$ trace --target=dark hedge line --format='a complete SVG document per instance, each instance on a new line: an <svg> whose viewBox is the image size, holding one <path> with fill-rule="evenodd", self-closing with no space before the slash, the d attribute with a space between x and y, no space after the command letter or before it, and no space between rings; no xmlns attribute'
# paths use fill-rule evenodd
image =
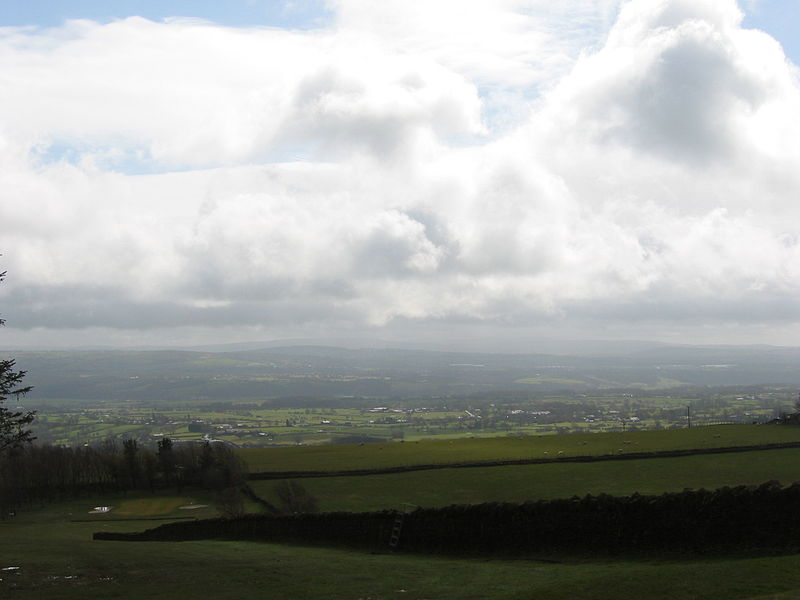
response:
<svg viewBox="0 0 800 600"><path fill-rule="evenodd" d="M796 448L800 448L800 442L783 442L750 446L741 446L645 452L629 452L621 454L614 454L579 456L565 456L554 458L542 458L494 460L454 463L441 463L410 465L369 469L326 471L273 471L250 473L247 477L251 480L263 480L374 475L379 474L389 474L438 469L464 468L561 463L577 463L683 457L687 456Z"/></svg>
<svg viewBox="0 0 800 600"><path fill-rule="evenodd" d="M756 550L793 550L800 547L800 482L785 488L775 481L758 486L742 486L711 491L701 490L650 496L615 497L604 495L567 499L529 502L522 504L492 503L477 505L458 505L437 509L418 509L405 516L398 549L410 552L473 555L509 555L545 552L588 553L602 555L639 553L651 555L669 552L732 552ZM371 513L333 513L284 517L254 515L232 520L218 519L168 524L139 533L96 533L93 539L144 541L174 541L208 539L247 540L348 546L374 550L387 548L396 512L386 511Z"/></svg>
<svg viewBox="0 0 800 600"><path fill-rule="evenodd" d="M94 540L143 541L160 541L223 540L293 542L343 546L371 549L387 546L395 515L393 511L368 513L332 513L295 515L278 517L266 515L247 515L234 519L220 518L171 523L136 533L97 532L92 535Z"/></svg>

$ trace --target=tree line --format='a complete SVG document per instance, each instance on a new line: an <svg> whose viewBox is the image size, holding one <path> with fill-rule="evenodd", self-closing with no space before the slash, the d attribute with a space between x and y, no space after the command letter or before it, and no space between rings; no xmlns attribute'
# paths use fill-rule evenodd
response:
<svg viewBox="0 0 800 600"><path fill-rule="evenodd" d="M218 496L223 513L233 515L243 513L243 501L239 491L246 478L246 468L243 462L229 447L219 443L174 443L168 438L162 438L155 450L141 446L135 439L126 439L120 444L113 440L108 440L98 445L73 448L48 445L20 445L0 455L0 514L4 517L22 507L58 501L92 493L123 492L136 489L153 491L175 486L179 494L184 486L202 487L214 491Z"/></svg>

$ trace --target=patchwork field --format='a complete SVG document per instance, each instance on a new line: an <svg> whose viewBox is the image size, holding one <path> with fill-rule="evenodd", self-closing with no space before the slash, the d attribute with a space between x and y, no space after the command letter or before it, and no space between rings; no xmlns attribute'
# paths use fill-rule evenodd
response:
<svg viewBox="0 0 800 600"><path fill-rule="evenodd" d="M102 398L42 396L39 385L34 404L27 407L39 411L32 428L40 443L76 446L112 438L132 437L150 443L167 436L176 441L202 440L205 435L244 447L307 445L430 440L515 435L543 435L685 428L690 418L694 426L764 423L791 411L796 392L794 386L759 386L743 388L683 388L644 393L650 386L642 383L637 393L613 392L601 389L609 382L594 382L601 387L586 394L535 392L504 394L485 393L423 398L348 395L308 400L308 407L289 399L250 398L247 402L215 401L201 393L197 400L163 401L160 387L157 399L150 396L137 400L119 398L108 389ZM517 385L527 388L543 386L530 378ZM140 381L137 375L124 377L127 384ZM221 377L213 381L230 385L233 379Z"/></svg>

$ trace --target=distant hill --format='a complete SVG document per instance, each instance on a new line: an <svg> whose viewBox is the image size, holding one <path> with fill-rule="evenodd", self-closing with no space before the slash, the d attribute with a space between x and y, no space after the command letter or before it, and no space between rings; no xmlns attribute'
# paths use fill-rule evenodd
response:
<svg viewBox="0 0 800 600"><path fill-rule="evenodd" d="M495 391L528 391L608 389L662 389L684 385L703 386L775 384L800 386L800 348L761 346L687 346L616 343L606 353L582 354L533 353L523 354L448 352L390 348L347 348L317 345L293 345L219 352L179 350L128 350L13 352L19 367L28 371L27 381L37 388L30 401L40 398L139 400L182 400L249 401L286 396L336 397L357 396L376 398L465 395Z"/></svg>

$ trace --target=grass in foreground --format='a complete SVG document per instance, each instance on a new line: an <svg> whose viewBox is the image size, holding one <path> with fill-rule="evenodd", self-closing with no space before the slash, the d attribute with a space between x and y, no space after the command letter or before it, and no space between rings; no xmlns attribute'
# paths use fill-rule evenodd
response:
<svg viewBox="0 0 800 600"><path fill-rule="evenodd" d="M12 521L0 523L0 567L21 566L19 571L0 571L0 597L35 599L162 599L211 597L220 600L256 596L289 600L315 598L337 600L376 599L557 600L683 599L735 600L797 597L800 593L800 572L796 568L799 556L661 561L571 561L558 565L529 560L478 560L392 554L366 554L349 551L239 542L92 542L90 533L101 528L136 530L152 525L145 520L101 524L69 521L76 515L95 505L119 504L119 498L96 498L21 514Z"/></svg>

